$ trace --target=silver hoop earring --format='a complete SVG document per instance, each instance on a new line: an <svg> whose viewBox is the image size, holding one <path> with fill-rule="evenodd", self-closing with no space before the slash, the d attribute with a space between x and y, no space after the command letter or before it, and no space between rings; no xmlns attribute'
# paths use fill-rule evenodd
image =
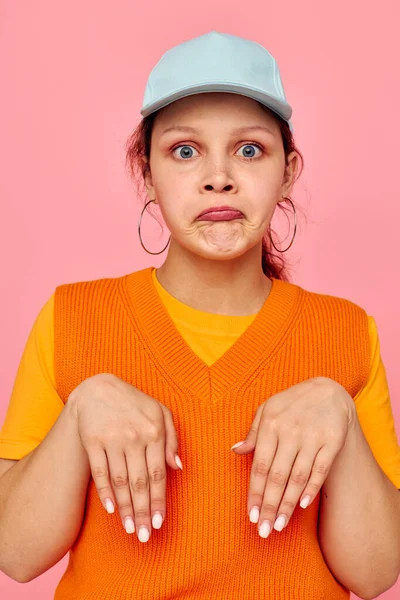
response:
<svg viewBox="0 0 400 600"><path fill-rule="evenodd" d="M270 231L270 224L268 228L268 233L272 244L275 249L279 252L284 253L290 248L293 243L296 234L297 226L297 220L295 207L291 199L284 197L284 199L289 201L292 206L294 214L294 231L292 239L288 247L284 250L279 250L275 245L272 239ZM145 251L152 255L156 255L160 254L166 250L170 242L171 236L170 234L169 239L166 245L161 251L157 252L152 252L147 249L144 245L141 236L140 228L143 214L147 207L150 203L156 200L149 200L145 205L142 211L139 219L138 230L139 237L141 244Z"/></svg>
<svg viewBox="0 0 400 600"><path fill-rule="evenodd" d="M288 200L291 204L293 209L294 215L294 233L291 241L288 247L284 250L279 250L275 245L272 239L270 231L270 225L269 223L268 231L269 237L271 241L272 244L277 251L282 253L287 251L291 246L293 243L296 234L297 224L296 211L293 203L291 199L289 198L284 197L285 200Z"/></svg>
<svg viewBox="0 0 400 600"><path fill-rule="evenodd" d="M170 234L169 239L165 247L159 252L152 252L148 250L147 249L144 245L141 236L140 228L141 226L141 222L143 214L147 207L150 203L156 201L154 200L149 200L145 205L141 213L139 220L138 228L138 232L141 244L145 251L149 253L150 254L155 255L160 254L165 251L170 242L171 236Z"/></svg>

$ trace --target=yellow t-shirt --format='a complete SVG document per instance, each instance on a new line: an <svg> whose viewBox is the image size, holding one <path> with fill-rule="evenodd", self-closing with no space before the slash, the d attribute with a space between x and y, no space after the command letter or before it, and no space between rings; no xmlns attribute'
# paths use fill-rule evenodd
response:
<svg viewBox="0 0 400 600"><path fill-rule="evenodd" d="M57 393L54 370L54 293L42 307L32 327L19 364L11 397L0 434L0 458L20 459L39 445L53 425L65 405ZM369 378L362 390L354 397L359 422L376 460L390 480L400 490L400 449L396 434L386 373L380 352L380 346L376 323L373 317L368 316L371 348L371 366ZM168 293L157 280L155 268L152 272L154 284L170 316L181 335L197 355L210 366L226 351L247 328L256 316L227 316L208 313L197 310L179 301Z"/></svg>

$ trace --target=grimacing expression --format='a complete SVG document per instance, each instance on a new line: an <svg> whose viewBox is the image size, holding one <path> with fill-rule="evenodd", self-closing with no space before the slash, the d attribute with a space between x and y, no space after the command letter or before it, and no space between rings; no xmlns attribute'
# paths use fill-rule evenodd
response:
<svg viewBox="0 0 400 600"><path fill-rule="evenodd" d="M150 170L145 179L149 199L156 199L164 219L171 233L171 243L177 243L190 251L207 258L230 259L241 255L261 242L279 200L289 195L295 173L297 153L293 152L288 158L289 164L285 171L285 157L279 125L271 111L263 109L256 100L237 94L214 92L187 96L168 105L161 110L155 121L151 139ZM197 218L201 211L216 205L229 205L242 211L244 218L227 221L203 221Z"/></svg>

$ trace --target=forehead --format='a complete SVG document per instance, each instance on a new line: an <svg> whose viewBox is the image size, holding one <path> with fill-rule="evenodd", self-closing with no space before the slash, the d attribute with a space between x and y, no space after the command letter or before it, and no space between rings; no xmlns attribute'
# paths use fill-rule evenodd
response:
<svg viewBox="0 0 400 600"><path fill-rule="evenodd" d="M155 128L159 134L167 128L173 125L186 125L200 128L213 120L220 122L221 118L229 126L248 124L266 126L274 132L280 131L275 114L252 98L238 94L222 92L208 92L206 93L197 93L180 99L173 102L160 110L155 123Z"/></svg>

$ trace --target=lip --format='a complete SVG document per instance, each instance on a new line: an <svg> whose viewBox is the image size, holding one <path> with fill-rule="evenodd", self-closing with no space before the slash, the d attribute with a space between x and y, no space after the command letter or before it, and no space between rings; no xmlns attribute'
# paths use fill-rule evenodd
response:
<svg viewBox="0 0 400 600"><path fill-rule="evenodd" d="M206 214L211 212L228 211L232 211L241 213L243 215L242 211L234 207L226 205L221 205L223 206L216 206L206 209L199 214L197 218L198 218Z"/></svg>

